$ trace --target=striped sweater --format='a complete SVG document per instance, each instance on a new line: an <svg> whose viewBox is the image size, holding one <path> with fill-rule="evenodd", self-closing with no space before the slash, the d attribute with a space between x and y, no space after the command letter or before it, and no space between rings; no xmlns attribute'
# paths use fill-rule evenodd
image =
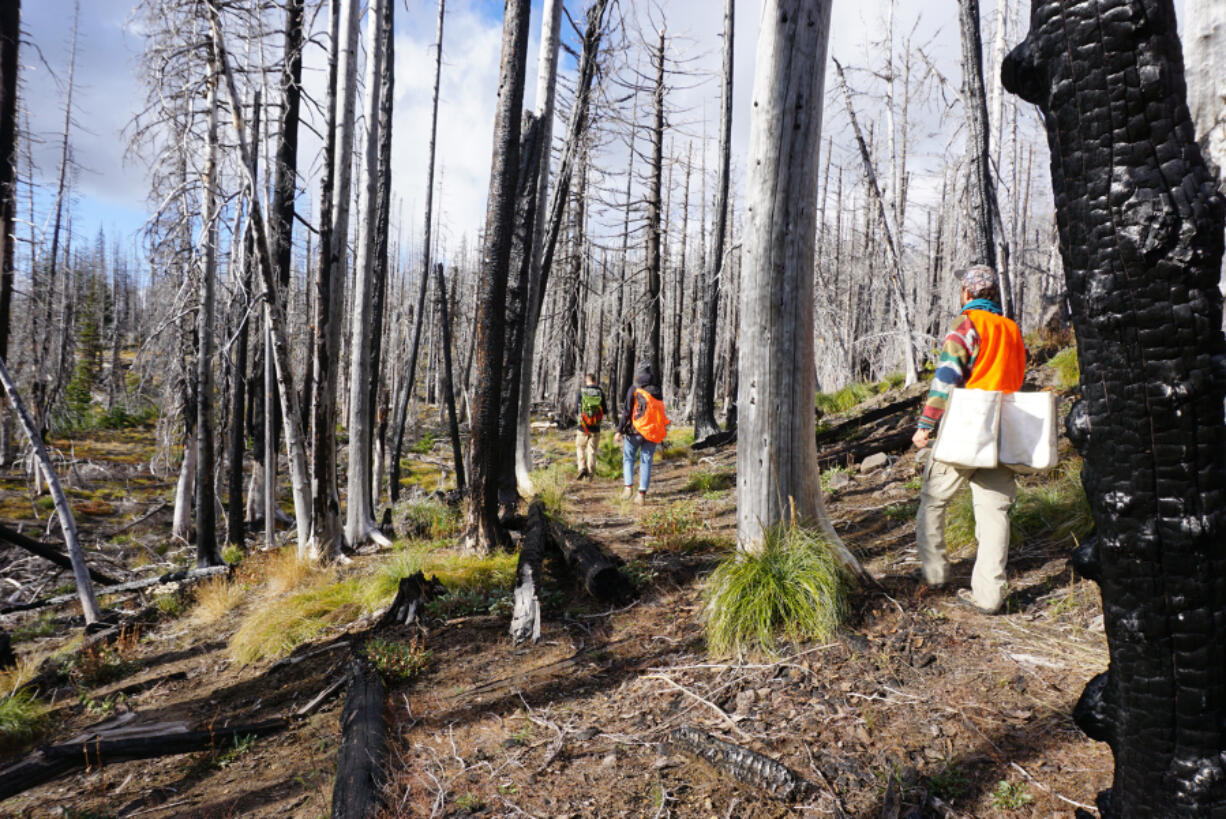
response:
<svg viewBox="0 0 1226 819"><path fill-rule="evenodd" d="M969 316L964 313L958 317L958 323L945 337L937 364L936 370L921 417L918 424L920 429L935 430L947 406L950 394L954 388L963 386L969 376L971 367L979 350L979 334Z"/></svg>

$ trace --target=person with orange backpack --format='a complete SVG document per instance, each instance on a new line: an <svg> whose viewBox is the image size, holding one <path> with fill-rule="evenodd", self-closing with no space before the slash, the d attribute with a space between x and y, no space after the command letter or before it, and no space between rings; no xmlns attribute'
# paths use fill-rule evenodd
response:
<svg viewBox="0 0 1226 819"><path fill-rule="evenodd" d="M624 413L614 440L623 444L624 500L634 499L635 504L643 504L650 481L654 453L659 443L663 441L670 423L663 404L662 393L649 363L642 363L637 373L634 384L627 393ZM634 462L639 460L639 490L636 496L633 491Z"/></svg>
<svg viewBox="0 0 1226 819"><path fill-rule="evenodd" d="M578 408L578 429L575 439L578 479L591 478L595 472L595 466L602 421L606 413L607 407L603 390L598 386L596 376L592 373L587 373L584 386L580 390L576 404Z"/></svg>

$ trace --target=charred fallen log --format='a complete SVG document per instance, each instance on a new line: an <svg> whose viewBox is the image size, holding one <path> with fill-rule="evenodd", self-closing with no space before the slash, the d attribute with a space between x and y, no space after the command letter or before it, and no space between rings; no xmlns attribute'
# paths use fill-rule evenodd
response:
<svg viewBox="0 0 1226 819"><path fill-rule="evenodd" d="M24 759L0 769L0 801L74 771L112 763L210 750L224 750L238 739L250 736L259 737L282 730L289 723L284 719L279 718L260 723L186 732L173 731L141 736L126 735L121 738L107 739L104 734L84 737L72 742L43 747Z"/></svg>
<svg viewBox="0 0 1226 819"><path fill-rule="evenodd" d="M668 741L681 750L705 761L722 773L730 775L742 782L764 790L781 800L790 801L803 797L813 789L812 784L781 763L742 746L722 740L706 732L685 724L671 732Z"/></svg>
<svg viewBox="0 0 1226 819"><path fill-rule="evenodd" d="M818 458L818 469L823 470L836 466L845 466L859 462L868 456L879 452L890 453L903 451L910 447L914 429L909 427L902 430L888 433L833 449L820 452Z"/></svg>
<svg viewBox="0 0 1226 819"><path fill-rule="evenodd" d="M1223 203L1198 147L1187 103L1173 0L1033 0L1029 34L1006 58L1002 71L1005 87L1042 109L1048 135L1059 236L1079 356L1082 397L1068 416L1068 435L1085 460L1082 478L1096 523L1096 541L1078 556L1078 569L1100 583L1111 668L1088 685L1076 709L1077 722L1089 736L1109 743L1115 758L1114 787L1098 796L1102 816L1204 816L1226 814L1226 525L1226 429L1223 425L1226 367L1219 282L1223 240Z"/></svg>
<svg viewBox="0 0 1226 819"><path fill-rule="evenodd" d="M49 545L41 543L5 526L0 525L0 540L23 549L47 560L64 569L71 571L71 563L68 556ZM96 569L88 568L89 576L96 582L111 585L122 582Z"/></svg>
<svg viewBox="0 0 1226 819"><path fill-rule="evenodd" d="M620 570L621 560L605 550L597 540L557 522L551 522L546 525L550 541L561 553L567 565L588 593L602 601L616 602L628 599L633 593L633 586Z"/></svg>
<svg viewBox="0 0 1226 819"><path fill-rule="evenodd" d="M691 451L701 451L707 449L721 447L736 442L737 438L737 432L736 427L728 430L715 433L700 440L691 445Z"/></svg>
<svg viewBox="0 0 1226 819"><path fill-rule="evenodd" d="M378 807L381 787L381 770L386 740L386 727L383 717L385 688L379 675L364 656L355 655L348 666L348 692L342 715L342 741L337 760L337 774L333 792L332 819L363 819L373 815Z"/></svg>
<svg viewBox="0 0 1226 819"><path fill-rule="evenodd" d="M521 542L514 593L514 605L510 628L510 632L513 642L517 644L529 639L536 643L540 636L540 606L541 574L545 543L544 504L536 499L530 506L525 520L524 535Z"/></svg>
<svg viewBox="0 0 1226 819"><path fill-rule="evenodd" d="M841 441L850 435L882 420L899 414L918 411L922 403L920 394L870 410L827 429L818 432L816 437L818 446L831 442Z"/></svg>

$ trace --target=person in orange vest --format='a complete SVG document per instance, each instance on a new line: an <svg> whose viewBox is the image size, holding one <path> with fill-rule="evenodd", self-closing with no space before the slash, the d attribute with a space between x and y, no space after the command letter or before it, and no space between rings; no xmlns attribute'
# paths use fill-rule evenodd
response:
<svg viewBox="0 0 1226 819"><path fill-rule="evenodd" d="M947 507L958 491L969 483L971 487L978 545L970 590L958 589L958 600L990 615L1000 611L1006 595L1006 567L1010 534L1008 511L1016 496L1015 473L1007 467L968 469L928 459L924 469L917 519L917 544L924 582L937 588L947 583L949 566L945 551L944 527ZM1015 393L1022 387L1026 364L1026 352L1019 326L1004 315L1000 305L998 276L993 268L979 264L960 272L962 310L954 327L945 337L928 397L912 441L917 448L924 449L941 420L953 388L959 387Z"/></svg>
<svg viewBox="0 0 1226 819"><path fill-rule="evenodd" d="M624 413L615 435L615 441L623 445L623 463L624 481L623 500L633 499L636 504L644 504L651 476L654 453L658 444L664 440L669 423L662 400L662 393L649 362L641 364L635 378L634 384L627 393ZM639 460L639 490L636 496L633 490L634 463Z"/></svg>

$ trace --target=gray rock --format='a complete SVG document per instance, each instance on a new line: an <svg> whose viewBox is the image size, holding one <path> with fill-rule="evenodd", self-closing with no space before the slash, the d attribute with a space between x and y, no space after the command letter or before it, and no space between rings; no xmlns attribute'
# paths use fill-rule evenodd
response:
<svg viewBox="0 0 1226 819"><path fill-rule="evenodd" d="M845 488L851 484L851 477L849 473L843 470L839 470L831 474L828 480L828 485L831 490L839 490Z"/></svg>
<svg viewBox="0 0 1226 819"><path fill-rule="evenodd" d="M889 462L888 456L884 453L876 453L869 456L862 461L859 468L862 474L868 474L878 470L887 466Z"/></svg>

